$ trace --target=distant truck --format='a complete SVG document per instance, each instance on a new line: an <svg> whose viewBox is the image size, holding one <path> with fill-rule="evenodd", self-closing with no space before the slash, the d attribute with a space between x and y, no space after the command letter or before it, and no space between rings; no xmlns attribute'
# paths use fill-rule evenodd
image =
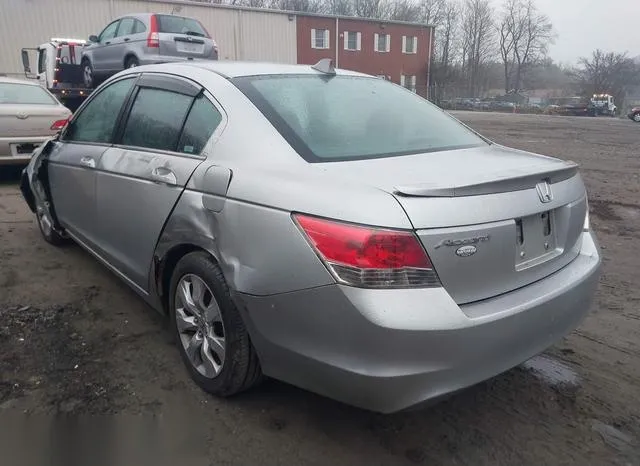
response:
<svg viewBox="0 0 640 466"><path fill-rule="evenodd" d="M614 102L613 96L608 94L594 94L590 101L593 112L596 115L615 116L617 108Z"/></svg>
<svg viewBox="0 0 640 466"><path fill-rule="evenodd" d="M41 44L36 48L22 48L22 59L25 76L31 79L37 79L42 86L46 88L64 105L74 111L94 89L84 86L83 72L81 64L82 54L86 41L81 39L61 38L51 38L48 42ZM37 68L32 71L30 61L30 53L35 53Z"/></svg>

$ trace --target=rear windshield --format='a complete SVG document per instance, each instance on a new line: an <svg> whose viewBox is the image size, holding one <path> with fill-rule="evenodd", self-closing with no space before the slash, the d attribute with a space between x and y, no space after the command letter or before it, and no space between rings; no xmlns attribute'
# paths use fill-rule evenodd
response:
<svg viewBox="0 0 640 466"><path fill-rule="evenodd" d="M25 84L9 83L0 83L0 104L45 104L56 105L57 101L39 86Z"/></svg>
<svg viewBox="0 0 640 466"><path fill-rule="evenodd" d="M432 104L410 91L381 79L364 77L301 75L271 75L237 78L232 81L260 110L300 155L310 162L317 162L377 158L471 147L485 145L485 141Z"/></svg>
<svg viewBox="0 0 640 466"><path fill-rule="evenodd" d="M157 17L159 32L164 33L182 34L203 37L208 37L207 32L197 20L190 18L166 15L157 15Z"/></svg>

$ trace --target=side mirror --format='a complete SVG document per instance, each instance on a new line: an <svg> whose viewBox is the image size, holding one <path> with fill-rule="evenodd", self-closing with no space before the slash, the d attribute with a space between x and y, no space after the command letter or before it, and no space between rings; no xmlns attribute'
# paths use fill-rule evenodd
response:
<svg viewBox="0 0 640 466"><path fill-rule="evenodd" d="M94 43L98 43L99 41L99 40L98 36L94 35L90 35L89 37L89 41Z"/></svg>
<svg viewBox="0 0 640 466"><path fill-rule="evenodd" d="M30 65L29 60L29 55L27 50L23 49L21 52L23 67L25 74L27 74L31 73Z"/></svg>

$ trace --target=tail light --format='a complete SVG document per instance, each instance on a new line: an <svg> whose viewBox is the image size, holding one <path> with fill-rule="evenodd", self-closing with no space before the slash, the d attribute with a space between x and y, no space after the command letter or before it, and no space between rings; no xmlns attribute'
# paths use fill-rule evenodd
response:
<svg viewBox="0 0 640 466"><path fill-rule="evenodd" d="M147 40L147 47L152 48L159 48L160 43L159 38L159 33L157 19L157 15L152 15L150 18L150 31Z"/></svg>
<svg viewBox="0 0 640 466"><path fill-rule="evenodd" d="M58 131L63 129L67 124L69 120L68 118L66 119L58 120L53 123L50 128L51 130Z"/></svg>
<svg viewBox="0 0 640 466"><path fill-rule="evenodd" d="M318 255L338 282L347 285L364 288L412 288L440 286L440 282L428 256L415 235L410 232L381 229L338 222L298 214L294 214L294 219Z"/></svg>

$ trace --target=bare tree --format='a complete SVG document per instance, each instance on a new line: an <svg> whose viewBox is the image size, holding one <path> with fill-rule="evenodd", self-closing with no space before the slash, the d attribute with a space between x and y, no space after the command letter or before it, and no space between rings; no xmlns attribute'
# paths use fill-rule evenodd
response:
<svg viewBox="0 0 640 466"><path fill-rule="evenodd" d="M640 66L625 53L605 52L599 49L593 52L591 57L582 57L579 61L579 67L573 72L581 91L586 95L605 93L613 95L615 100L620 103L624 100L627 91L634 86L640 85Z"/></svg>
<svg viewBox="0 0 640 466"><path fill-rule="evenodd" d="M412 22L417 22L421 20L421 6L414 0L395 0L389 4L389 19Z"/></svg>
<svg viewBox="0 0 640 466"><path fill-rule="evenodd" d="M462 23L461 27L462 45L462 64L466 76L468 93L473 96L478 95L481 83L481 74L483 66L494 53L494 44L493 11L490 4L490 0L466 0L462 10Z"/></svg>
<svg viewBox="0 0 640 466"><path fill-rule="evenodd" d="M315 13L323 11L324 5L323 0L272 0L268 7L275 9L290 11L308 12Z"/></svg>
<svg viewBox="0 0 640 466"><path fill-rule="evenodd" d="M532 0L505 0L503 7L503 12L501 20L498 26L499 45L500 55L503 65L505 82L505 92L521 91L524 76L531 66L546 56L548 49L554 38L552 25L548 17L538 11Z"/></svg>
<svg viewBox="0 0 640 466"><path fill-rule="evenodd" d="M354 13L353 4L353 0L325 0L325 8L328 13L337 15L348 16L352 16Z"/></svg>

